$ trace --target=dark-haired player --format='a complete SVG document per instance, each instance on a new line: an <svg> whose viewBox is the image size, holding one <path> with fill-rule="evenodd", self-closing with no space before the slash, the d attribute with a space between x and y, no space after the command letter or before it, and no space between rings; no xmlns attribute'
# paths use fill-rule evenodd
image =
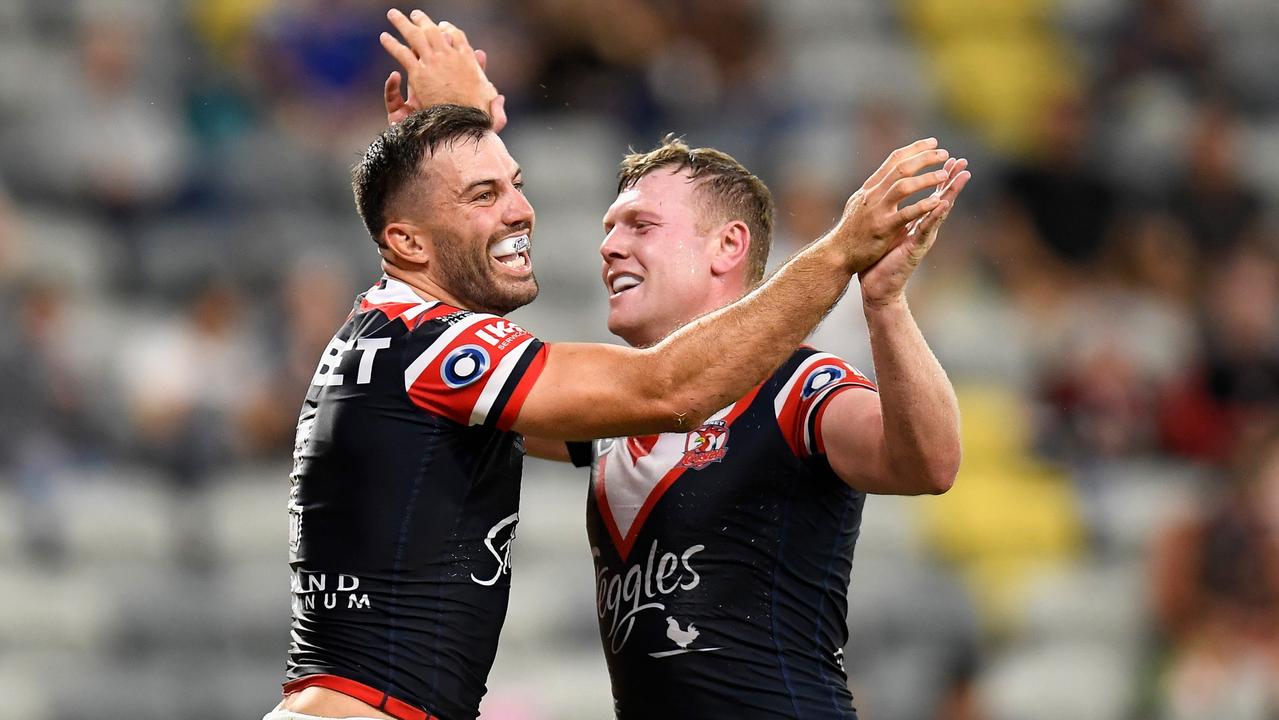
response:
<svg viewBox="0 0 1279 720"><path fill-rule="evenodd" d="M947 160L938 207L902 231L887 254L858 273L879 388L841 358L806 347L791 352L779 369L694 427L568 445L577 463L592 465L587 524L595 562L598 619L619 718L856 718L842 663L852 557L867 493L915 494L945 492L954 481L959 462L958 414L952 388L913 320L904 295L906 282L934 242L938 229L969 177L964 160ZM652 152L631 154L623 160L617 198L604 216L603 281L609 293L609 329L635 347L650 347L703 314L733 303L762 281L772 233L773 201L764 184L727 154L669 139ZM398 52L418 99L431 96L432 69ZM564 444L529 438L531 452L568 460ZM891 160L866 182L863 190L898 181ZM388 113L402 111L398 93L388 94ZM465 37L447 26L442 33L464 47ZM419 28L431 25L425 16L414 15Z"/></svg>
<svg viewBox="0 0 1279 720"><path fill-rule="evenodd" d="M299 418L290 504L293 623L284 700L268 718L353 717L453 720L476 717L508 602L510 549L516 528L524 434L567 440L692 429L760 380L789 354L838 298L852 274L871 266L898 240L906 224L935 210L943 202L934 197L897 209L906 196L944 181L945 172L921 172L946 157L931 139L894 154L877 183L852 197L843 221L745 299L699 320L649 348L542 342L502 316L537 296L530 252L536 218L523 193L520 169L495 133L487 113L455 105L437 105L410 115L377 137L353 174L356 203L381 256L384 276L362 296L322 356Z"/></svg>

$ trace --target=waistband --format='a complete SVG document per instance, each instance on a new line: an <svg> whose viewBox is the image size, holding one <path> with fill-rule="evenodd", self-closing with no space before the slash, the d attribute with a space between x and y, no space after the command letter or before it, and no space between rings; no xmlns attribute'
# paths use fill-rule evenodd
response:
<svg viewBox="0 0 1279 720"><path fill-rule="evenodd" d="M363 702L399 720L439 720L441 719L421 709L357 681L333 675L315 674L287 682L283 685L283 693L290 694L311 687L320 687L338 692Z"/></svg>

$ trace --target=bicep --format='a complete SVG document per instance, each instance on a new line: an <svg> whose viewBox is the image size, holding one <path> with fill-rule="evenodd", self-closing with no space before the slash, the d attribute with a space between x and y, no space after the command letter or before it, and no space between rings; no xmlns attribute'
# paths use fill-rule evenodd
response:
<svg viewBox="0 0 1279 720"><path fill-rule="evenodd" d="M664 398L660 378L650 377L649 351L604 344L557 343L549 347L545 366L530 391L514 423L514 429L525 434L564 440L581 440L661 432L672 429L675 418Z"/></svg>
<svg viewBox="0 0 1279 720"><path fill-rule="evenodd" d="M818 428L827 459L833 470L845 483L860 491L876 494L911 494L907 479L897 477L892 471L885 439L879 393L851 387L829 399L823 409Z"/></svg>

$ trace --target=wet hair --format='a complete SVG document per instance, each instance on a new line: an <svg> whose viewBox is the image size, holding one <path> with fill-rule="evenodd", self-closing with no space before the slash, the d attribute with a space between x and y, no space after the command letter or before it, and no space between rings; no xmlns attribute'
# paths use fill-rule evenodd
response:
<svg viewBox="0 0 1279 720"><path fill-rule="evenodd" d="M387 223L386 216L388 206L399 199L405 190L421 179L420 166L423 158L433 155L439 147L451 147L459 141L477 141L492 130L492 118L479 109L457 105L445 104L432 106L414 112L401 122L386 129L371 143L361 160L352 168L352 188L357 209L371 237L380 247L383 243L381 236Z"/></svg>
<svg viewBox="0 0 1279 720"><path fill-rule="evenodd" d="M643 153L633 151L624 158L619 168L619 193L633 186L643 177L659 169L668 169L672 172L687 172L707 206L714 214L708 221L740 220L749 228L751 237L747 256L746 279L749 288L757 285L763 278L771 244L774 210L774 202L770 191L764 183L730 155L712 148L691 148L674 134L667 134L658 147Z"/></svg>

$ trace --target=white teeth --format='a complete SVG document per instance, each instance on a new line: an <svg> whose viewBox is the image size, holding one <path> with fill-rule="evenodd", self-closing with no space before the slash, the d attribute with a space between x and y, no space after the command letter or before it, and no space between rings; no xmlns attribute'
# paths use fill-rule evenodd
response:
<svg viewBox="0 0 1279 720"><path fill-rule="evenodd" d="M496 258L501 258L528 250L530 243L528 235L521 235L507 238L493 245L490 249L490 256Z"/></svg>
<svg viewBox="0 0 1279 720"><path fill-rule="evenodd" d="M613 293L619 293L637 286L643 281L635 275L622 274L616 277L612 281L611 288Z"/></svg>

